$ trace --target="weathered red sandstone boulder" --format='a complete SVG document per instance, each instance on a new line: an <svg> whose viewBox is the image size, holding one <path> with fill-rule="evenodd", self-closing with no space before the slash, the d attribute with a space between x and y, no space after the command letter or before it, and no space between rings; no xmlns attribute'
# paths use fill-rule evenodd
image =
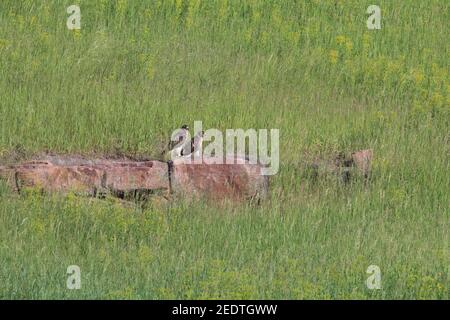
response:
<svg viewBox="0 0 450 320"><path fill-rule="evenodd" d="M17 191L28 188L36 188L49 192L72 192L94 196L100 193L108 192L120 197L129 192L151 194L155 191L172 192L176 195L183 195L193 199L203 197L215 200L229 199L233 200L260 199L266 196L268 188L268 177L262 174L263 165L251 164L248 160L240 158L239 164L217 164L218 159L213 158L205 159L207 163L198 164L188 163L186 159L178 159L172 162L119 160L99 159L87 159L77 156L49 156L42 159L24 163L14 166L0 167L0 178L4 179Z"/></svg>
<svg viewBox="0 0 450 320"><path fill-rule="evenodd" d="M352 160L357 169L367 177L370 173L371 168L371 164L373 156L373 151L370 149L365 149L367 150L363 150L352 153Z"/></svg>
<svg viewBox="0 0 450 320"><path fill-rule="evenodd" d="M57 166L47 163L28 163L15 167L16 172L15 177L17 189L19 190L26 188L36 188L50 192L67 192L71 191L79 193L95 194L97 190L102 188L103 171L96 168L79 166Z"/></svg>
<svg viewBox="0 0 450 320"><path fill-rule="evenodd" d="M55 158L55 160L41 161L35 161L9 167L0 167L0 178L6 179L9 184L19 191L24 188L38 188L50 192L71 192L91 194L95 194L99 191L106 191L123 193L138 190L169 190L168 167L166 163L157 161L147 161L143 162L110 160L99 160L73 159Z"/></svg>
<svg viewBox="0 0 450 320"><path fill-rule="evenodd" d="M102 185L106 189L115 191L126 192L137 190L161 190L159 189L169 190L169 184L168 167L167 163L158 161L153 161L137 162L130 161L126 162L117 162L101 166L97 164L97 167L102 167L105 173L105 179Z"/></svg>
<svg viewBox="0 0 450 320"><path fill-rule="evenodd" d="M317 159L307 167L309 173L312 179L315 180L322 176L335 175L342 178L343 182L348 183L351 179L362 176L366 179L369 178L371 170L371 164L373 156L373 152L370 148L365 150L355 151L350 154L346 154L342 152L338 154L333 159Z"/></svg>
<svg viewBox="0 0 450 320"><path fill-rule="evenodd" d="M221 200L226 198L235 200L256 199L262 199L267 195L268 187L268 177L262 174L263 165L255 164L251 164L245 159L242 164L214 164L211 157L207 163L198 164L192 163L187 163L185 159L177 159L172 162L170 168L170 175L172 191L176 194L181 194L184 196L197 198L202 197L215 200Z"/></svg>

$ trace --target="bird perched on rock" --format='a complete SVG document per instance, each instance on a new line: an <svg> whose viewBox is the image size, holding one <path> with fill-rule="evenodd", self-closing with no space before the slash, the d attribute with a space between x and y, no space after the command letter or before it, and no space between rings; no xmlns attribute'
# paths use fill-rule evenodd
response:
<svg viewBox="0 0 450 320"><path fill-rule="evenodd" d="M189 126L187 125L183 125L180 129L172 134L171 140L169 143L169 148L172 159L173 158L179 157L183 155L183 151L186 147L186 143L187 144L190 137L189 130Z"/></svg>
<svg viewBox="0 0 450 320"><path fill-rule="evenodd" d="M200 152L202 149L204 131L199 131L191 140L190 145L187 146L190 148L182 148L181 155L184 156L189 156L193 155L198 157L199 155L200 157Z"/></svg>

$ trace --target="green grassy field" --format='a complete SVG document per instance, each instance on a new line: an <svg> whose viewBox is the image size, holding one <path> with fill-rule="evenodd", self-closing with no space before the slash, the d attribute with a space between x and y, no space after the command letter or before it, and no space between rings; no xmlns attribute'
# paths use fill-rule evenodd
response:
<svg viewBox="0 0 450 320"><path fill-rule="evenodd" d="M0 183L0 298L22 299L69 298L170 299L174 298L369 299L449 299L449 100L449 1L245 1L160 0L156 1L31 1L1 0L0 11L0 158L6 163L48 150L56 153L117 154L157 158L172 131L184 123L202 120L204 128L280 128L280 172L271 178L270 198L259 206L179 201L128 208L109 200L29 194L16 195ZM314 184L305 173L305 164L311 159L371 147L375 154L371 183L355 181L347 187L331 177ZM367 8L371 3L381 6L382 30L367 30ZM66 289L67 266L77 265L81 267L82 287L79 291ZM81 9L81 31L67 30L67 6L77 3ZM380 266L382 290L369 290L366 286L368 265Z"/></svg>

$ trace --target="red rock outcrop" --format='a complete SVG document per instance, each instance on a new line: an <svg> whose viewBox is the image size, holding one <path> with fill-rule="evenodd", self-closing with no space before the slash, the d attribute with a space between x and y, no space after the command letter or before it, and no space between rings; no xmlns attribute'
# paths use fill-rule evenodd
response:
<svg viewBox="0 0 450 320"><path fill-rule="evenodd" d="M124 192L129 192L135 190L155 190L162 189L169 190L168 167L166 163L157 161L147 161L143 162L108 160L88 160L80 159L69 161L59 159L58 162L42 161L35 161L9 167L0 167L0 177L3 177L15 189L19 191L23 188L36 188L51 192L71 192L91 194L95 194L99 191Z"/></svg>
<svg viewBox="0 0 450 320"><path fill-rule="evenodd" d="M226 199L240 200L256 198L260 199L266 195L268 187L268 177L261 174L262 166L255 164L251 164L245 159L239 164L189 164L186 159L178 159L172 162L119 160L97 159L91 160L80 157L64 157L52 156L44 159L20 164L16 166L0 167L0 178L5 179L15 190L19 191L25 188L36 188L49 192L72 192L94 196L100 192L110 192L117 195L135 191L150 191L161 190L193 198L205 197L213 200Z"/></svg>
<svg viewBox="0 0 450 320"><path fill-rule="evenodd" d="M235 200L255 199L260 199L266 196L268 189L268 177L261 174L263 166L256 164L251 164L245 160L239 164L215 164L209 159L208 164L204 163L198 164L192 163L188 163L183 159L177 159L171 163L170 168L171 185L173 193L191 197L205 197L209 199L218 200L228 198Z"/></svg>
<svg viewBox="0 0 450 320"><path fill-rule="evenodd" d="M371 164L373 156L373 151L370 149L365 149L367 150L363 150L352 153L352 160L357 169L367 177L370 174Z"/></svg>

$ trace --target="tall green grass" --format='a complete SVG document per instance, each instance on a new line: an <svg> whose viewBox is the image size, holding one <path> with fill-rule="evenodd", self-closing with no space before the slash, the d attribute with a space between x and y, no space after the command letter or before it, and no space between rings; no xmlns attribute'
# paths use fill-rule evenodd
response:
<svg viewBox="0 0 450 320"><path fill-rule="evenodd" d="M63 153L121 153L158 158L173 129L196 120L203 121L204 128L280 128L281 171L271 179L271 198L259 206L176 202L129 209L114 202L32 194L17 196L1 184L0 191L0 297L5 298L369 298L448 298L449 288L449 156L448 3L444 1L377 1L382 11L382 30L370 31L366 26L368 1L76 1L81 8L81 31L71 31L66 28L67 8L73 1L0 1L0 157L6 162L46 150ZM373 148L375 153L371 183L357 181L346 187L332 177L315 184L305 174L305 164L313 158L364 148ZM367 266L377 264L382 272L382 290L370 290L365 286ZM81 266L82 290L66 289L66 268L73 264Z"/></svg>

